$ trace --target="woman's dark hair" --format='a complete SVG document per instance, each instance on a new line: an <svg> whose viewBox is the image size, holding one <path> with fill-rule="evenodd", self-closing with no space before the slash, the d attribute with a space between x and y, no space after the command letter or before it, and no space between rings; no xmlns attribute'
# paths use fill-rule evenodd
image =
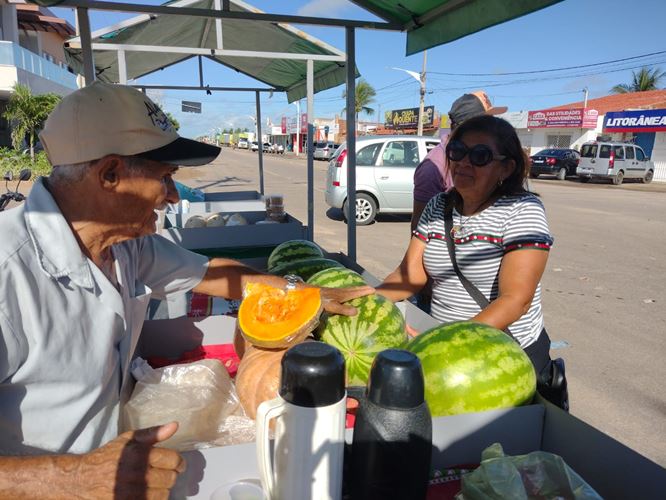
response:
<svg viewBox="0 0 666 500"><path fill-rule="evenodd" d="M448 141L459 140L468 132L479 132L487 134L493 137L499 154L506 156L505 162L510 159L514 160L516 167L512 173L495 190L496 195L513 195L527 192L525 186L529 173L530 165L526 154L523 149L514 127L504 119L489 115L482 115L466 120L451 133Z"/></svg>

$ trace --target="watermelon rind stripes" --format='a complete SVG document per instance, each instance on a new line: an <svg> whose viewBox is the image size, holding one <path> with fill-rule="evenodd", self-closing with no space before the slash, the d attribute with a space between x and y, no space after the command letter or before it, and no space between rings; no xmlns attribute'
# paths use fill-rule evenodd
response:
<svg viewBox="0 0 666 500"><path fill-rule="evenodd" d="M367 383L371 366L376 355L385 349L402 348L406 345L408 338L405 329L404 317L398 308L388 299L380 295L374 294L352 300L348 304L357 308L358 314L354 316L330 315L326 314L322 315L316 334L319 339L339 349L345 358L346 364L347 385L363 385Z"/></svg>
<svg viewBox="0 0 666 500"><path fill-rule="evenodd" d="M319 271L307 280L308 284L321 287L334 288L340 288L358 286L362 286L366 284L365 280L357 273L349 269L336 267L334 268L329 268Z"/></svg>
<svg viewBox="0 0 666 500"><path fill-rule="evenodd" d="M267 262L267 268L270 272L274 268L287 263L308 259L317 258L323 258L324 254L322 250L317 244L307 240L291 240L279 244L271 253Z"/></svg>
<svg viewBox="0 0 666 500"><path fill-rule="evenodd" d="M426 400L433 416L452 415L518 406L531 402L536 391L536 375L531 361L519 345L503 332L483 324L468 321L442 324L419 335L408 344L407 349L419 357L424 371Z"/></svg>
<svg viewBox="0 0 666 500"><path fill-rule="evenodd" d="M335 267L342 268L342 264L331 259L321 258L312 258L291 262L287 262L271 269L269 273L279 276L284 276L290 274L299 276L305 281L321 270Z"/></svg>

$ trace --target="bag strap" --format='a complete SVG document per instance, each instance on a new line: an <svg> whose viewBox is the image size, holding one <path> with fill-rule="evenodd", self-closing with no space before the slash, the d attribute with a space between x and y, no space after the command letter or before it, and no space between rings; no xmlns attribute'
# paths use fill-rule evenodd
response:
<svg viewBox="0 0 666 500"><path fill-rule="evenodd" d="M464 288L480 307L482 309L486 308L490 303L480 290L463 275L458 265L455 254L455 244L453 240L453 225L452 214L453 208L450 203L451 199L447 198L444 212L445 230L445 238L449 255L455 272ZM504 331L509 335L517 342L518 341L507 327Z"/></svg>

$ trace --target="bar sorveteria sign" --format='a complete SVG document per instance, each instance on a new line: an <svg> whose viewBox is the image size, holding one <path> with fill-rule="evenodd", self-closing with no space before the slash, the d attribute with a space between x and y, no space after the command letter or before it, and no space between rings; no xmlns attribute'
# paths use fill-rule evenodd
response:
<svg viewBox="0 0 666 500"><path fill-rule="evenodd" d="M418 120L419 108L406 108L408 109L403 109L388 111L385 114L385 126L392 128L413 128L418 126ZM432 126L434 119L434 106L424 106L423 126Z"/></svg>

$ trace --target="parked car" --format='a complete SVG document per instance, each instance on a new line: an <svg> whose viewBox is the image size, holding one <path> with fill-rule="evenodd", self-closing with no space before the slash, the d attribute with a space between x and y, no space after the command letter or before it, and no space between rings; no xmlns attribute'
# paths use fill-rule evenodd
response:
<svg viewBox="0 0 666 500"><path fill-rule="evenodd" d="M262 151L266 153L270 152L272 145L272 144L268 142L264 142L262 146Z"/></svg>
<svg viewBox="0 0 666 500"><path fill-rule="evenodd" d="M270 152L277 154L284 154L285 148L284 150L284 145L280 144L272 144L271 149L270 147Z"/></svg>
<svg viewBox="0 0 666 500"><path fill-rule="evenodd" d="M654 164L645 154L642 148L631 143L613 142L595 142L584 143L581 149L581 159L576 172L582 182L587 182L593 178L601 178L610 179L614 185L620 185L625 178L639 179L642 183L648 183L652 181L654 173Z"/></svg>
<svg viewBox="0 0 666 500"><path fill-rule="evenodd" d="M314 159L325 160L330 160L333 156L340 145L333 142L315 142Z"/></svg>
<svg viewBox="0 0 666 500"><path fill-rule="evenodd" d="M575 149L553 148L542 150L530 157L530 162L531 166L530 173L531 177L536 178L543 174L555 175L558 180L564 180L566 176L575 176L577 167L580 160L580 155Z"/></svg>
<svg viewBox="0 0 666 500"><path fill-rule="evenodd" d="M256 141L252 141L250 147L251 151L256 152L258 151L258 142Z"/></svg>
<svg viewBox="0 0 666 500"><path fill-rule="evenodd" d="M239 138L237 146L240 149L248 149L249 144L247 138Z"/></svg>
<svg viewBox="0 0 666 500"><path fill-rule="evenodd" d="M413 178L415 168L424 158L428 151L439 143L439 139L432 137L394 135L396 136L367 136L358 138L356 144L356 221L358 225L366 225L372 223L378 213L411 213L413 205ZM331 207L343 209L344 217L348 217L349 209L347 201L347 154L346 143L342 143L328 164L325 191L325 201Z"/></svg>

